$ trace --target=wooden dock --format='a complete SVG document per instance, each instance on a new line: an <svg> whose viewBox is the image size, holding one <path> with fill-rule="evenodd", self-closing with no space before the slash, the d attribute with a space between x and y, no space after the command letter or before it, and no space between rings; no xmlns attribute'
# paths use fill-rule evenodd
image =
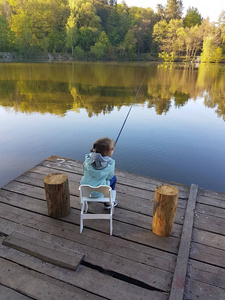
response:
<svg viewBox="0 0 225 300"><path fill-rule="evenodd" d="M225 300L225 194L202 189L195 185L187 186L173 183L179 190L178 208L172 236L167 238L159 237L152 233L151 227L153 211L154 192L157 185L171 183L117 170L117 197L118 205L115 209L113 225L113 236L109 235L109 222L105 220L85 220L83 233L79 234L80 208L78 188L82 173L82 163L59 157L51 156L33 168L9 183L0 190L0 234L1 238L0 249L0 299L7 299L110 299L146 299L151 300L202 299ZM43 180L46 175L55 172L62 172L68 175L71 204L71 212L69 216L59 219L55 219L48 216ZM90 206L90 211L103 210L103 205L98 204ZM18 244L17 249L12 248L10 242ZM3 245L2 241L8 241L8 246Z"/></svg>

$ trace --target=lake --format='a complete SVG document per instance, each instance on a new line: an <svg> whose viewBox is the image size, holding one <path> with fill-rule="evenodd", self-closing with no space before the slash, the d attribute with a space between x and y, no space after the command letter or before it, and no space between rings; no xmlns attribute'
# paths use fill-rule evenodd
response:
<svg viewBox="0 0 225 300"><path fill-rule="evenodd" d="M172 68L159 67L156 63L71 63L0 63L0 134L1 138L0 155L0 187L21 174L52 154L82 161L91 148L94 141L100 137L108 136L115 140L125 119L131 104L144 77L144 81L117 144L113 157L116 161L116 168L161 179L187 184L195 183L201 187L225 193L225 66L203 65L196 69L186 67L182 68L178 65L174 64Z"/></svg>

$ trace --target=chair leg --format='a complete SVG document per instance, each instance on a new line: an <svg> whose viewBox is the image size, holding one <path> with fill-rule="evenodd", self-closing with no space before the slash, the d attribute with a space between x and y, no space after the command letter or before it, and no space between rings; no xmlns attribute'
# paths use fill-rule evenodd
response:
<svg viewBox="0 0 225 300"><path fill-rule="evenodd" d="M113 218L112 220L113 216L113 210L114 208L113 203L112 203L110 211L110 235L112 235L113 227Z"/></svg>
<svg viewBox="0 0 225 300"><path fill-rule="evenodd" d="M80 233L82 233L83 229L83 214L81 214L80 219Z"/></svg>
<svg viewBox="0 0 225 300"><path fill-rule="evenodd" d="M83 229L83 217L84 207L84 203L82 203L81 211L80 220L80 233L82 233Z"/></svg>
<svg viewBox="0 0 225 300"><path fill-rule="evenodd" d="M110 222L110 235L112 235L113 228L112 217L111 215Z"/></svg>
<svg viewBox="0 0 225 300"><path fill-rule="evenodd" d="M88 209L88 203L89 202L85 201L85 213L87 213Z"/></svg>

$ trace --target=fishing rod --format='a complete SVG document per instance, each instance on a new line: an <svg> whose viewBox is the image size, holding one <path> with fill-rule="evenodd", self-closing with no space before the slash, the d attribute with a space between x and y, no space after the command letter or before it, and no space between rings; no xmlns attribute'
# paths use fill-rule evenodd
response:
<svg viewBox="0 0 225 300"><path fill-rule="evenodd" d="M137 97L137 95L138 95L143 83L146 76L146 73L141 83L137 92L131 105L130 106L129 110L124 121L122 126L116 139L115 144L115 146L117 142L123 129L129 115L135 101Z"/></svg>

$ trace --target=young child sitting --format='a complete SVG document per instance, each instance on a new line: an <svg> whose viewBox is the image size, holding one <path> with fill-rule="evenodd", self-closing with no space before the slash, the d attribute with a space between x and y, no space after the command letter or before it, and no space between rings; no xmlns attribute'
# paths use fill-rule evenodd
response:
<svg viewBox="0 0 225 300"><path fill-rule="evenodd" d="M105 137L106 138L101 138L96 141L93 145L93 147L90 151L91 153L85 155L85 160L83 164L84 175L81 180L79 184L87 184L96 187L100 185L109 185L114 191L117 179L114 174L115 166L115 161L111 157L114 151L115 143L112 139ZM110 208L110 203L104 203L106 209ZM116 206L118 202L114 202L114 206Z"/></svg>

